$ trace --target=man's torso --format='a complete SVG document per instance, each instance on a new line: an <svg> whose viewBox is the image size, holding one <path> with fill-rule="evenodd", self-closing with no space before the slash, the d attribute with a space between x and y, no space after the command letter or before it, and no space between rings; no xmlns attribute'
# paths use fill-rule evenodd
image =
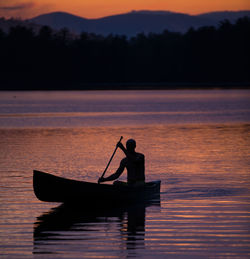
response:
<svg viewBox="0 0 250 259"><path fill-rule="evenodd" d="M127 179L128 183L134 183L142 181L144 182L145 180L145 159L143 154L139 153L135 153L135 154L132 159L130 159L127 157L122 160L122 163L127 170Z"/></svg>

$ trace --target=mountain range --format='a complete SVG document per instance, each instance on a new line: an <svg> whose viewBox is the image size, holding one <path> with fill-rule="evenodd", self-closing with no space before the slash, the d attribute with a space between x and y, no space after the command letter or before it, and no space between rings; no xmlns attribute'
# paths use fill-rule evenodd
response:
<svg viewBox="0 0 250 259"><path fill-rule="evenodd" d="M151 32L156 33L161 33L165 30L184 33L191 27L196 28L204 26L214 26L218 25L220 21L227 19L231 22L235 22L239 17L250 16L250 11L236 11L238 12L229 11L206 13L198 15L191 15L166 11L133 11L128 13L104 17L97 19L88 19L62 12L57 12L40 15L28 20L31 22L42 25L47 25L54 29L68 28L70 31L78 34L84 32L99 34L103 35L114 34L132 36L143 32L146 34Z"/></svg>
<svg viewBox="0 0 250 259"><path fill-rule="evenodd" d="M45 14L23 21L11 19L7 20L0 18L0 28L6 31L12 26L19 25L23 25L27 27L32 27L36 32L44 25L50 26L53 30L59 30L63 28L68 28L69 31L75 34L79 34L83 32L99 34L106 36L110 34L125 35L129 37L137 35L139 33L161 33L165 30L176 32L184 33L192 27L196 29L203 26L217 26L222 21L226 19L233 23L239 18L247 16L250 17L250 11L227 11L206 13L198 15L192 15L180 13L176 13L167 11L132 11L132 12L110 16L97 19L88 19L67 13L63 12L56 12Z"/></svg>

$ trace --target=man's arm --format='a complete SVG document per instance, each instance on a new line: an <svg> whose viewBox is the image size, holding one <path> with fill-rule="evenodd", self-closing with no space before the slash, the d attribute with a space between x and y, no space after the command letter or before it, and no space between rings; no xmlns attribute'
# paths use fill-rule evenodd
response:
<svg viewBox="0 0 250 259"><path fill-rule="evenodd" d="M118 146L124 153L128 159L134 162L139 162L141 160L141 156L135 155L136 153L133 154L132 152L132 154L127 151L127 150L121 142L118 142L117 144L117 148Z"/></svg>
<svg viewBox="0 0 250 259"><path fill-rule="evenodd" d="M120 142L117 143L117 147L118 147L123 151L126 156L128 156L128 153L126 149L122 143Z"/></svg>
<svg viewBox="0 0 250 259"><path fill-rule="evenodd" d="M120 177L120 176L123 172L125 168L125 164L124 164L123 160L122 160L119 167L116 172L108 177L104 178L103 176L103 178L99 178L98 183L102 182L111 181L115 180Z"/></svg>

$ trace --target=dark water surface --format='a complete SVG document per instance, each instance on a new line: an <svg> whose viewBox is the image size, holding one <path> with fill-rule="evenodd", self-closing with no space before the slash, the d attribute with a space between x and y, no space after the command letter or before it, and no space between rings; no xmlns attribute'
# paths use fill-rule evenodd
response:
<svg viewBox="0 0 250 259"><path fill-rule="evenodd" d="M42 92L0 92L0 258L125 258L129 257L152 258L249 258L250 250L250 90L209 91L188 91L146 91ZM150 203L127 208L90 210L81 205L73 208L38 201L33 192L32 181L32 170L36 169L75 179L96 182L102 173L121 135L126 139L131 137L137 139L137 150L144 153L146 157L146 177L148 181L158 179L162 180L161 198ZM118 151L106 175L115 171L123 154ZM120 178L126 180L126 173Z"/></svg>

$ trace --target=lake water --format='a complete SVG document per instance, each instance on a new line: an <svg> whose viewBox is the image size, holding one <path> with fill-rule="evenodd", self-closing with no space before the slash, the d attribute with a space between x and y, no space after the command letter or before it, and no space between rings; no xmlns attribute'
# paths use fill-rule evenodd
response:
<svg viewBox="0 0 250 259"><path fill-rule="evenodd" d="M98 91L76 92L0 92L0 258L125 258L129 257L148 258L250 258L250 90L184 90L182 91ZM94 182L101 176L120 136L137 140L137 151L146 154L146 177L147 181L159 179L162 181L160 200L154 200L151 204L113 210L84 211L79 203L80 211L65 208L56 203L44 203L38 200L33 193L32 180L33 169L49 172L59 176ZM107 176L115 171L123 154L118 151L107 172ZM126 172L120 179L126 180Z"/></svg>

